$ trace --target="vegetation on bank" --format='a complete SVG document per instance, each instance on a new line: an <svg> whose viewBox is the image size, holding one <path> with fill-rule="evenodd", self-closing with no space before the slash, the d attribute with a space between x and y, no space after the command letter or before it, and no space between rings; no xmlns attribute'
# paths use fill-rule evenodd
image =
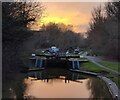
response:
<svg viewBox="0 0 120 100"><path fill-rule="evenodd" d="M110 73L105 69L100 67L93 63L89 61L87 61L89 62L81 63L80 70L90 71L91 72L100 73L105 72Z"/></svg>
<svg viewBox="0 0 120 100"><path fill-rule="evenodd" d="M115 82L119 89L120 89L120 76L118 75L116 75L110 72L110 73L105 76L109 78L114 82Z"/></svg>
<svg viewBox="0 0 120 100"><path fill-rule="evenodd" d="M116 71L118 71L118 70L120 66L120 62L107 61L98 62L100 63L100 64L107 67Z"/></svg>
<svg viewBox="0 0 120 100"><path fill-rule="evenodd" d="M80 70L88 71L98 73L103 75L109 78L114 82L115 82L118 87L120 88L120 77L119 76L114 74L115 73L110 72L107 70L98 66L91 62L84 62L86 63L81 63Z"/></svg>

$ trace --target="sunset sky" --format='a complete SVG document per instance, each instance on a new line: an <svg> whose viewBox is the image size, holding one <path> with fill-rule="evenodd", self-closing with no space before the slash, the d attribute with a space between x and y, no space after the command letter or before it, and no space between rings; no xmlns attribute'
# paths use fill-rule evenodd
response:
<svg viewBox="0 0 120 100"><path fill-rule="evenodd" d="M46 24L50 22L61 23L63 23L67 25L69 24L73 25L73 30L77 32L85 32L88 27L88 23L90 22L91 16L91 12L93 9L94 8L101 5L102 7L104 6L104 2L95 2L97 3L93 2L44 2L42 3L45 7L45 9L44 16L46 16L42 19L42 23Z"/></svg>

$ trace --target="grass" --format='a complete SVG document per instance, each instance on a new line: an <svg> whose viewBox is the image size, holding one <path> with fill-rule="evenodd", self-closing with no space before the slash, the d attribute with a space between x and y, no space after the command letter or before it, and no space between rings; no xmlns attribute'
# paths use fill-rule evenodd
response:
<svg viewBox="0 0 120 100"><path fill-rule="evenodd" d="M111 79L111 80L115 82L119 89L120 89L120 79L118 77L109 78Z"/></svg>
<svg viewBox="0 0 120 100"><path fill-rule="evenodd" d="M117 76L110 72L108 75L105 76L109 78L113 81L113 83L114 81L120 90L120 76Z"/></svg>
<svg viewBox="0 0 120 100"><path fill-rule="evenodd" d="M84 62L84 60L88 61L88 59L86 58L71 58L69 59L78 60L83 60Z"/></svg>
<svg viewBox="0 0 120 100"><path fill-rule="evenodd" d="M89 60L86 58L78 58L76 59L83 60Z"/></svg>
<svg viewBox="0 0 120 100"><path fill-rule="evenodd" d="M99 62L100 64L107 67L112 69L116 71L118 71L119 68L118 68L120 64L120 62L114 62L106 61L102 61L104 62Z"/></svg>
<svg viewBox="0 0 120 100"><path fill-rule="evenodd" d="M81 63L80 70L88 71L98 73L106 72L108 74L103 75L109 78L114 82L115 82L119 89L120 89L120 79L118 77L120 76L117 76L105 69L98 66L91 62L84 62L86 63ZM112 65L112 67L114 66L116 65Z"/></svg>
<svg viewBox="0 0 120 100"><path fill-rule="evenodd" d="M91 71L91 72L100 73L104 71L105 72L107 72L106 69L99 67L93 63L91 62L84 62L86 63L81 63L80 70Z"/></svg>
<svg viewBox="0 0 120 100"><path fill-rule="evenodd" d="M45 69L43 68L30 68L29 71L39 71Z"/></svg>
<svg viewBox="0 0 120 100"><path fill-rule="evenodd" d="M83 51L82 51L78 54L81 55L85 52Z"/></svg>

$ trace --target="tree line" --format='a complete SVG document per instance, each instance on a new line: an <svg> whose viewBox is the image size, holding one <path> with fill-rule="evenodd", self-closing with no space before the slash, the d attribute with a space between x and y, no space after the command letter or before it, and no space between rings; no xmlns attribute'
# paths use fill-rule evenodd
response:
<svg viewBox="0 0 120 100"><path fill-rule="evenodd" d="M107 4L106 2L104 9L100 8L102 7L100 6L96 8L95 7L92 13L92 18L90 23L89 24L89 28L87 32L89 44L89 48L90 48L92 53L98 55L107 56L105 57L120 59L119 50L119 43L118 45L120 38L119 29L120 19L120 2L108 2Z"/></svg>
<svg viewBox="0 0 120 100"><path fill-rule="evenodd" d="M48 48L52 46L53 45L54 45L60 48L64 51L66 51L68 49L73 49L73 50L78 47L83 48L85 48L84 39L83 35L82 34L78 34L72 31L72 29L68 26L62 23L58 23L58 24L50 22L49 24L45 25L44 24L40 31L38 31L39 37L38 43L36 44L36 48Z"/></svg>

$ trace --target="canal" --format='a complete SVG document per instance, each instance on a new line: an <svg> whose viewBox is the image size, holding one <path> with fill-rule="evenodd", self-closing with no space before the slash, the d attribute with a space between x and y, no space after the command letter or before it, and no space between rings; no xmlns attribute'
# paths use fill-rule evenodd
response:
<svg viewBox="0 0 120 100"><path fill-rule="evenodd" d="M7 79L7 83L4 83L3 86L3 99L6 98L22 98L30 100L28 99L32 98L30 99L37 98L89 98L100 98L102 99L111 98L110 92L104 82L98 78L79 73L71 72L69 70L54 68L50 68L40 71L32 71L26 74L20 73L15 75L11 75L12 78Z"/></svg>

